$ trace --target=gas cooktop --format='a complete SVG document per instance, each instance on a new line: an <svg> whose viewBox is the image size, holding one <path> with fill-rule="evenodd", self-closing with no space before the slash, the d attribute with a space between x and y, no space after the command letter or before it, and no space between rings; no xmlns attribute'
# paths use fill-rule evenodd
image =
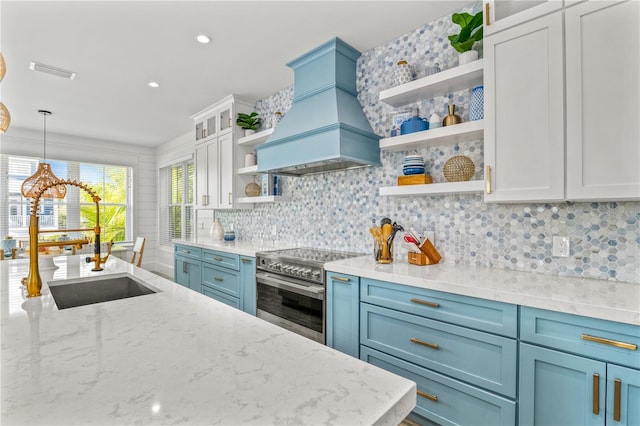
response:
<svg viewBox="0 0 640 426"><path fill-rule="evenodd" d="M319 263L324 263L354 257L362 256L365 254L349 252L303 247L299 248L295 248L262 252L257 255L268 257L277 257L281 259L289 259L301 262L303 261Z"/></svg>

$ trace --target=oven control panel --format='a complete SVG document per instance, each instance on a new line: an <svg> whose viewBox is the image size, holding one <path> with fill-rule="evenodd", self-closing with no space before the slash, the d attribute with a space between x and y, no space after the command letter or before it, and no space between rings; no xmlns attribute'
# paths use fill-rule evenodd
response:
<svg viewBox="0 0 640 426"><path fill-rule="evenodd" d="M300 264L289 261L284 261L280 259L258 258L257 267L258 269L277 274L291 277L320 284L324 283L322 268L316 266Z"/></svg>

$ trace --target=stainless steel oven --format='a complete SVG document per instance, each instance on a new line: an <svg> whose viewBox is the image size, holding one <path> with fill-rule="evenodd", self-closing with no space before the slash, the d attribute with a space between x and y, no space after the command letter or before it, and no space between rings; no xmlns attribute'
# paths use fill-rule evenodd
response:
<svg viewBox="0 0 640 426"><path fill-rule="evenodd" d="M290 249L257 253L257 271L256 275L257 293L257 316L289 330L324 344L326 340L325 335L325 284L324 263L331 261L357 256L362 254L307 248Z"/></svg>

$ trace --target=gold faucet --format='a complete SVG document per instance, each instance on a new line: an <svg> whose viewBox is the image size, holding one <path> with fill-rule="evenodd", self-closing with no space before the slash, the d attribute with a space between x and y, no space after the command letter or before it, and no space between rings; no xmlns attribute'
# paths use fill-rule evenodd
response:
<svg viewBox="0 0 640 426"><path fill-rule="evenodd" d="M45 184L39 189L33 198L32 202L29 229L29 270L28 277L22 278L22 284L27 287L27 297L36 297L41 296L42 281L39 273L38 254L39 243L38 242L39 228L38 205L42 194L48 189L55 186L68 185L79 187L85 191L91 196L96 208L96 226L92 229L90 228L65 231L93 231L95 234L95 243L94 256L86 259L88 263L95 262L94 267L91 271L102 271L100 264L106 262L106 257L101 259L100 252L99 200L101 200L99 196L86 185L77 181L59 179ZM69 245L75 243L75 241L65 241L63 245Z"/></svg>

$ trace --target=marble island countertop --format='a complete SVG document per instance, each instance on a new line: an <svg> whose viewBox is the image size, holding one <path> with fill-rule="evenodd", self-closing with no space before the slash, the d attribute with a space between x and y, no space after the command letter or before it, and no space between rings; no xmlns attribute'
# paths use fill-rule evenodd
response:
<svg viewBox="0 0 640 426"><path fill-rule="evenodd" d="M1 424L190 424L301 424L398 424L416 405L416 389L414 383L254 317L117 259L110 258L102 272L92 272L81 256L66 256L53 259L60 269L41 272L43 282L42 297L27 299L19 281L27 274L28 260L0 261L1 361ZM47 283L51 281L126 273L158 289L159 293L61 310L57 309Z"/></svg>
<svg viewBox="0 0 640 426"><path fill-rule="evenodd" d="M422 266L411 265L405 262L395 262L391 264L377 264L371 255L332 262L325 264L325 270L368 278L503 302L585 316L632 324L640 325L640 285L627 283L570 277L563 277L500 269L492 269L461 265L442 264Z"/></svg>

